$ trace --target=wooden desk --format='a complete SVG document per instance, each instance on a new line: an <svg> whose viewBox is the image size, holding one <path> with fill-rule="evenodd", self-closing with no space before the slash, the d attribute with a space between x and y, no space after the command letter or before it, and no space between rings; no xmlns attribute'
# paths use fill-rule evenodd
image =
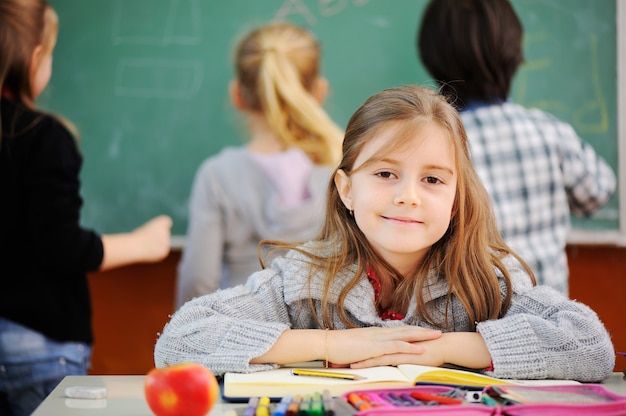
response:
<svg viewBox="0 0 626 416"><path fill-rule="evenodd" d="M126 415L141 416L153 416L144 398L143 388L145 376L67 376L34 412L32 416L41 416L58 415L71 416L75 415L86 416L92 415L97 416L122 416ZM103 386L107 388L107 398L99 400L89 400L69 399L65 397L65 388L71 386ZM233 404L219 401L208 415L213 416L236 416L236 410L245 408L245 404ZM626 395L626 379L623 374L616 372L607 380L603 384L610 390L620 394Z"/></svg>

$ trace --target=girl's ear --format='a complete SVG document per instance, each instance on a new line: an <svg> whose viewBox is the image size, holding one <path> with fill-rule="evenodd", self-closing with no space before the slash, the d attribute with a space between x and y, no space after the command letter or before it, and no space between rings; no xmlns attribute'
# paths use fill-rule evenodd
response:
<svg viewBox="0 0 626 416"><path fill-rule="evenodd" d="M322 77L318 77L315 81L312 88L311 93L314 98L321 104L323 104L327 96L329 88L329 84L327 79Z"/></svg>
<svg viewBox="0 0 626 416"><path fill-rule="evenodd" d="M231 101L233 105L237 110L244 111L247 107L242 97L241 90L241 86L237 80L232 80L229 84L229 93Z"/></svg>
<svg viewBox="0 0 626 416"><path fill-rule="evenodd" d="M338 169L334 177L334 182L341 200L348 210L353 210L353 203L351 193L351 182L350 178L342 169Z"/></svg>
<svg viewBox="0 0 626 416"><path fill-rule="evenodd" d="M44 50L43 45L37 45L33 51L31 57L30 64L30 68L31 80L33 79L39 68L43 55Z"/></svg>

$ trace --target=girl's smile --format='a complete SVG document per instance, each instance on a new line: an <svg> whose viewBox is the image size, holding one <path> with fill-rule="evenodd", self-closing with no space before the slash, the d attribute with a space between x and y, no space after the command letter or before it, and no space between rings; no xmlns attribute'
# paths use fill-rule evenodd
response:
<svg viewBox="0 0 626 416"><path fill-rule="evenodd" d="M422 222L420 221L414 220L410 218L395 217L390 217L380 216L383 218L387 220L394 221L407 224L422 224Z"/></svg>

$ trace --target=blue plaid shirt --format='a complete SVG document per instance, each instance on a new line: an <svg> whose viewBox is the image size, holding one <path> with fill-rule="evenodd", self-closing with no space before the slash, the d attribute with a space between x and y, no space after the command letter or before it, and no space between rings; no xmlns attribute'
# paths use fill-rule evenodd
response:
<svg viewBox="0 0 626 416"><path fill-rule="evenodd" d="M505 241L528 262L535 272L539 284L546 284L564 293L568 294L568 267L565 249L567 235L570 228L570 214L587 217L608 202L616 187L615 174L607 163L597 155L592 147L581 139L570 125L541 110L525 108L511 102L492 105L473 105L460 113L467 132L472 157L475 168L492 199L498 226Z"/></svg>

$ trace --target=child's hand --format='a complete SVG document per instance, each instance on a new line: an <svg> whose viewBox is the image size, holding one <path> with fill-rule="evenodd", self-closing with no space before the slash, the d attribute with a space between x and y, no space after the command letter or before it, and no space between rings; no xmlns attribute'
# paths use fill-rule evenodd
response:
<svg viewBox="0 0 626 416"><path fill-rule="evenodd" d="M383 355L351 364L351 368L361 368L384 365L415 364L433 366L439 366L445 364L453 364L469 368L485 368L489 366L491 361L490 354L481 335L475 332L454 332L443 334L437 338L413 342L423 349L418 353L409 353L401 352Z"/></svg>
<svg viewBox="0 0 626 416"><path fill-rule="evenodd" d="M148 262L159 261L166 257L169 253L170 249L171 228L173 223L171 218L165 215L161 215L150 220L141 226L135 229L132 233L137 241L138 245L143 251L143 260Z"/></svg>
<svg viewBox="0 0 626 416"><path fill-rule="evenodd" d="M432 366L439 366L446 363L444 351L444 336L447 334L443 334L440 338L432 340L426 340L414 343L415 346L420 346L420 350L415 352L400 352L382 355L364 360L351 363L350 368L364 368L378 366L383 366L387 365L396 366L400 364L414 364Z"/></svg>
<svg viewBox="0 0 626 416"><path fill-rule="evenodd" d="M397 365L392 362L396 357L412 356L424 353L425 349L420 343L427 341L436 340L442 336L441 331L422 328L415 326L401 326L403 327L386 328L374 327L329 331L328 336L328 358L334 367L349 364L354 368L360 368L381 365Z"/></svg>
<svg viewBox="0 0 626 416"><path fill-rule="evenodd" d="M101 236L103 245L104 253L103 260L100 267L101 271L129 264L141 262L156 262L165 258L170 250L170 241L172 221L169 216L163 215L154 218L129 233L110 234Z"/></svg>

